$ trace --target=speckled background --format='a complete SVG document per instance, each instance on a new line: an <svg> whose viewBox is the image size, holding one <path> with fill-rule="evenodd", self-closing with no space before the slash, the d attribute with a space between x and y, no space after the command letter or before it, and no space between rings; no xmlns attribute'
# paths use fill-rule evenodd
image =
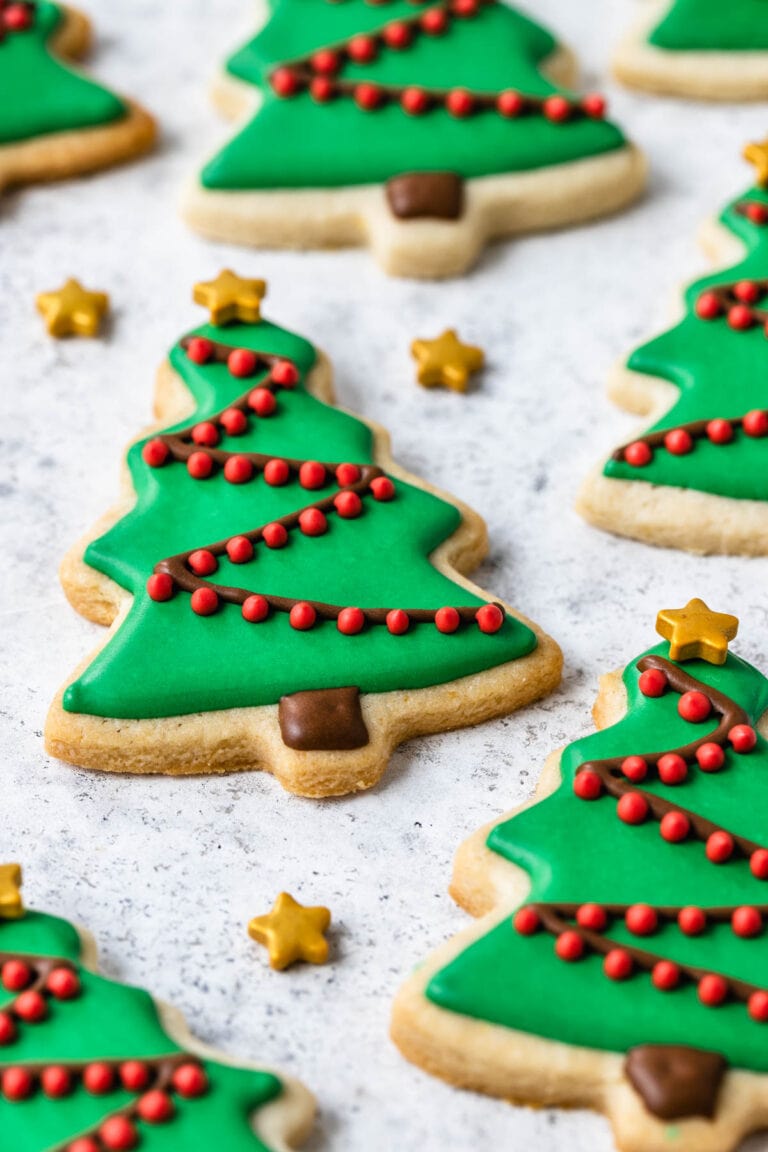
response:
<svg viewBox="0 0 768 1152"><path fill-rule="evenodd" d="M153 159L95 179L7 196L0 205L0 495L2 512L0 720L3 813L0 857L25 862L27 901L88 925L99 939L105 970L116 978L143 984L182 1007L201 1039L300 1075L318 1094L322 1110L311 1151L468 1152L490 1145L513 1150L604 1152L612 1146L605 1122L586 1114L524 1111L447 1088L403 1062L386 1037L391 998L410 968L467 920L446 895L453 851L468 832L527 797L549 750L587 731L598 674L625 662L651 641L656 610L699 595L742 618L741 654L767 664L766 560L696 559L606 537L580 522L571 507L585 470L634 426L604 398L605 377L613 360L665 324L676 286L706 267L694 241L698 223L750 180L739 147L766 129L765 107L707 107L642 98L608 88L614 113L651 156L654 176L647 201L626 215L588 228L501 245L464 281L432 286L386 280L362 251L335 255L246 254L205 244L187 232L174 211L182 181L228 132L207 103L206 84L217 59L249 29L247 0L88 0L100 36L94 66L106 81L140 97L163 121L163 145ZM471 731L414 742L396 754L382 786L365 795L321 804L291 798L267 775L184 781L101 778L51 761L42 752L41 727L53 691L99 634L68 607L55 577L60 555L116 495L121 447L149 419L154 370L169 345L201 316L190 302L191 284L229 263L270 280L269 315L316 340L335 361L339 399L350 408L389 425L401 463L462 497L486 516L493 545L479 581L542 623L564 646L567 670L561 692L522 714ZM274 974L244 928L284 887L306 902L328 903L334 916L332 965ZM604 86L608 50L633 14L636 0L540 0L528 4L579 50L589 87ZM464 397L417 389L407 348L414 335L432 335L449 323L487 350L488 368L476 390ZM103 341L52 343L33 309L34 296L72 274L113 294L114 319Z"/></svg>

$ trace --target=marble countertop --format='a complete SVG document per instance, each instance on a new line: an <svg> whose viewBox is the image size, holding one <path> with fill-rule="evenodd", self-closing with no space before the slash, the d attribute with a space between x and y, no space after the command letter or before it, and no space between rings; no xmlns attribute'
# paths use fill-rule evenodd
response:
<svg viewBox="0 0 768 1152"><path fill-rule="evenodd" d="M25 863L27 902L87 925L97 937L108 975L144 985L181 1007L202 1040L297 1074L318 1094L321 1110L310 1152L466 1152L488 1146L542 1152L607 1152L613 1146L604 1120L584 1113L533 1112L451 1089L404 1063L387 1038L391 998L410 968L468 921L446 894L454 850L468 833L529 796L548 751L588 731L598 674L628 661L651 642L656 611L697 595L742 618L739 652L766 665L768 560L699 559L611 538L586 526L571 509L584 472L634 426L606 400L604 385L611 362L666 322L678 285L707 267L694 241L698 224L750 179L739 149L766 130L765 108L698 106L634 96L604 84L608 50L635 11L637 0L539 0L528 5L579 51L589 87L608 87L613 113L650 155L654 173L648 198L636 209L607 223L499 245L466 280L433 286L386 280L365 253L257 255L207 244L188 233L174 211L182 181L228 132L209 105L205 86L218 58L249 31L248 0L88 0L99 33L94 68L108 83L138 96L163 122L163 147L148 161L94 179L6 196L0 204L1 503L2 515L0 715L4 812L0 856ZM121 448L149 418L154 372L167 347L200 316L190 301L191 284L229 264L270 280L269 315L315 340L333 359L341 403L392 428L395 454L405 466L472 504L488 521L492 549L478 580L540 622L564 647L567 671L560 692L518 715L469 731L412 742L397 753L381 786L365 795L320 804L290 797L266 774L195 780L109 778L71 769L44 756L40 731L53 691L100 634L68 608L55 574L61 555L116 495ZM334 911L333 964L274 974L244 928L283 889ZM413 336L433 335L449 324L487 351L488 367L477 390L464 397L416 388L408 349ZM46 338L32 301L71 274L112 294L115 316L104 340L55 343Z"/></svg>

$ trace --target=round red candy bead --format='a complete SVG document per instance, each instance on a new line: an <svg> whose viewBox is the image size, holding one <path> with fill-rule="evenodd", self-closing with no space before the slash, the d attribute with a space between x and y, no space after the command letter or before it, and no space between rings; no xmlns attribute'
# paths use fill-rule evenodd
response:
<svg viewBox="0 0 768 1152"><path fill-rule="evenodd" d="M11 1043L16 1039L17 1031L13 1020L9 1014L2 1012L0 1015L0 1046L5 1046Z"/></svg>
<svg viewBox="0 0 768 1152"><path fill-rule="evenodd" d="M65 1097L71 1092L73 1084L71 1075L67 1069L60 1065L51 1065L42 1070L40 1077L40 1084L45 1095L53 1099Z"/></svg>
<svg viewBox="0 0 768 1152"><path fill-rule="evenodd" d="M714 863L723 863L730 859L734 850L734 842L732 837L728 833L721 831L715 831L708 838L706 844L706 854L708 859Z"/></svg>
<svg viewBox="0 0 768 1152"><path fill-rule="evenodd" d="M617 816L624 822L631 825L642 824L649 814L649 805L645 798L638 792L628 792L620 798L617 805Z"/></svg>
<svg viewBox="0 0 768 1152"><path fill-rule="evenodd" d="M19 1067L12 1067L5 1070L0 1081L3 1094L8 1100L19 1101L27 1098L32 1095L35 1087L35 1082L33 1077L27 1069Z"/></svg>
<svg viewBox="0 0 768 1152"><path fill-rule="evenodd" d="M322 464L315 461L307 461L301 465L299 472L299 481L302 487L309 490L315 490L323 487L327 482L327 473L325 468Z"/></svg>
<svg viewBox="0 0 768 1152"><path fill-rule="evenodd" d="M549 120L556 123L563 123L570 119L572 111L572 107L569 101L565 98L561 96L550 96L543 102L543 110L544 116Z"/></svg>
<svg viewBox="0 0 768 1152"><path fill-rule="evenodd" d="M362 513L362 502L357 493L350 491L342 491L334 498L334 506L338 514L343 518L356 518Z"/></svg>
<svg viewBox="0 0 768 1152"><path fill-rule="evenodd" d="M445 99L446 107L450 114L458 118L463 118L469 116L473 111L475 106L475 102L471 93L465 89L460 88L452 90L448 93Z"/></svg>
<svg viewBox="0 0 768 1152"><path fill-rule="evenodd" d="M628 445L624 450L624 459L631 467L643 467L648 465L653 458L653 450L648 444L642 441L638 441Z"/></svg>
<svg viewBox="0 0 768 1152"><path fill-rule="evenodd" d="M768 879L768 850L760 848L754 851L750 858L750 869L755 878L762 880Z"/></svg>
<svg viewBox="0 0 768 1152"><path fill-rule="evenodd" d="M79 1137L67 1147L66 1152L103 1152L101 1145L96 1140L89 1137Z"/></svg>
<svg viewBox="0 0 768 1152"><path fill-rule="evenodd" d="M254 547L250 540L246 537L241 535L232 538L227 542L226 549L228 557L232 563L240 564L249 562L254 557Z"/></svg>
<svg viewBox="0 0 768 1152"><path fill-rule="evenodd" d="M137 1112L140 1119L151 1124L158 1124L167 1122L173 1117L175 1110L174 1102L167 1093L156 1088L144 1094L137 1103Z"/></svg>
<svg viewBox="0 0 768 1152"><path fill-rule="evenodd" d="M191 1063L186 1063L176 1068L172 1077L172 1086L175 1092L184 1098L195 1098L201 1096L207 1091L208 1083L207 1075L201 1066Z"/></svg>
<svg viewBox="0 0 768 1152"><path fill-rule="evenodd" d="M271 486L282 486L290 479L290 468L286 461L282 459L274 459L267 462L264 468L264 478L267 484Z"/></svg>
<svg viewBox="0 0 768 1152"><path fill-rule="evenodd" d="M266 598L261 595L255 594L248 597L244 602L242 606L242 615L245 620L252 623L258 623L266 619L269 613L269 604Z"/></svg>
<svg viewBox="0 0 768 1152"><path fill-rule="evenodd" d="M385 27L383 31L383 37L387 46L396 50L401 50L405 48L410 44L411 38L411 31L407 23L400 21L395 21Z"/></svg>
<svg viewBox="0 0 768 1152"><path fill-rule="evenodd" d="M742 304L738 304L732 306L728 311L727 317L728 323L733 330L745 331L751 328L754 323L754 319L752 311L749 306Z"/></svg>
<svg viewBox="0 0 768 1152"><path fill-rule="evenodd" d="M122 1116L113 1116L103 1122L98 1131L99 1137L107 1152L127 1152L137 1146L139 1139L138 1131L132 1121Z"/></svg>
<svg viewBox="0 0 768 1152"><path fill-rule="evenodd" d="M646 936L655 933L658 927L658 917L654 909L646 904L637 904L629 907L625 914L625 921L627 929L635 935Z"/></svg>
<svg viewBox="0 0 768 1152"><path fill-rule="evenodd" d="M576 932L572 930L566 930L556 939L555 949L557 956L561 959L570 962L578 960L584 955L584 943L580 935Z"/></svg>
<svg viewBox="0 0 768 1152"><path fill-rule="evenodd" d="M748 1002L748 1011L753 1020L762 1023L768 1021L768 992L762 991L755 991L750 996Z"/></svg>
<svg viewBox="0 0 768 1152"><path fill-rule="evenodd" d="M358 63L365 63L369 62L375 58L377 51L376 41L371 37L363 35L357 35L350 40L347 46L347 54L354 61Z"/></svg>
<svg viewBox="0 0 768 1152"><path fill-rule="evenodd" d="M631 955L624 949L620 948L616 948L609 951L604 960L603 967L607 978L617 981L627 980L631 976L633 969L633 961Z"/></svg>
<svg viewBox="0 0 768 1152"><path fill-rule="evenodd" d="M212 552L206 549L198 549L190 554L188 558L188 565L194 574L203 577L210 575L218 570L218 561Z"/></svg>
<svg viewBox="0 0 768 1152"><path fill-rule="evenodd" d="M298 519L299 528L303 534L312 537L316 537L322 535L327 531L328 523L326 516L319 508L308 508L301 512Z"/></svg>
<svg viewBox="0 0 768 1152"><path fill-rule="evenodd" d="M577 912L576 917L577 922L580 927L596 932L602 932L606 929L608 922L608 917L606 911L601 905L594 903L587 903L580 906Z"/></svg>
<svg viewBox="0 0 768 1152"><path fill-rule="evenodd" d="M230 457L226 460L223 471L225 479L230 483L235 484L241 484L249 482L253 478L254 470L254 466L247 456L238 454Z"/></svg>
<svg viewBox="0 0 768 1152"><path fill-rule="evenodd" d="M377 109L382 103L384 94L381 88L371 83L364 82L357 85L354 90L354 98L356 103L362 110L369 111Z"/></svg>
<svg viewBox="0 0 768 1152"><path fill-rule="evenodd" d="M583 800L594 800L600 797L602 790L602 781L597 773L588 769L583 769L575 775L573 788L577 797Z"/></svg>
<svg viewBox="0 0 768 1152"><path fill-rule="evenodd" d="M749 412L743 417L742 425L745 433L751 437L756 438L762 438L768 434L768 411L756 409Z"/></svg>
<svg viewBox="0 0 768 1152"><path fill-rule="evenodd" d="M678 925L681 931L686 935L693 936L700 935L705 929L707 925L706 915L701 908L694 906L688 906L681 909L677 918Z"/></svg>
<svg viewBox="0 0 768 1152"><path fill-rule="evenodd" d="M283 388L290 389L295 387L299 380L299 372L293 361L283 359L275 362L270 371L270 377L274 383Z"/></svg>
<svg viewBox="0 0 768 1152"><path fill-rule="evenodd" d="M142 458L148 465L154 468L161 467L167 460L170 454L170 450L161 438L155 438L145 443L142 449Z"/></svg>
<svg viewBox="0 0 768 1152"><path fill-rule="evenodd" d="M341 463L336 470L336 479L339 486L346 487L357 483L361 477L360 469L356 464L348 463Z"/></svg>
<svg viewBox="0 0 768 1152"><path fill-rule="evenodd" d="M365 616L361 609L354 607L349 607L341 610L337 620L337 625L338 631L344 635L355 635L362 631L365 623Z"/></svg>
<svg viewBox="0 0 768 1152"><path fill-rule="evenodd" d="M666 674L661 669L647 669L640 675L638 684L640 692L646 697L657 698L663 695L666 691L668 687L668 682Z"/></svg>
<svg viewBox="0 0 768 1152"><path fill-rule="evenodd" d="M428 95L424 89L416 86L409 86L403 92L400 101L402 109L410 115L423 115L428 109L430 104L430 100Z"/></svg>
<svg viewBox="0 0 768 1152"><path fill-rule="evenodd" d="M46 998L39 992L35 990L29 990L20 993L15 1002L14 1009L17 1016L27 1023L38 1023L45 1019L48 1013Z"/></svg>
<svg viewBox="0 0 768 1152"><path fill-rule="evenodd" d="M707 974L699 981L698 988L698 993L700 1001L706 1006L714 1007L723 1003L727 997L728 993L728 985L725 979L721 976L713 974Z"/></svg>
<svg viewBox="0 0 768 1152"><path fill-rule="evenodd" d="M758 202L749 202L745 208L745 214L750 221L757 225L765 225L768 221L768 206Z"/></svg>
<svg viewBox="0 0 768 1152"><path fill-rule="evenodd" d="M311 81L309 87L310 94L315 101L319 103L325 103L331 100L335 95L337 90L333 80L326 76L316 76Z"/></svg>
<svg viewBox="0 0 768 1152"><path fill-rule="evenodd" d="M195 479L204 479L209 477L213 471L214 463L212 458L208 453L201 451L196 451L191 454L187 461L187 469L190 475Z"/></svg>
<svg viewBox="0 0 768 1152"><path fill-rule="evenodd" d="M111 1065L101 1062L94 1062L86 1066L83 1072L82 1079L83 1085L88 1092L94 1095L103 1095L112 1091L115 1083L115 1075Z"/></svg>
<svg viewBox="0 0 768 1152"><path fill-rule="evenodd" d="M638 755L633 755L625 758L622 763L621 770L625 777L634 783L638 783L645 779L648 769L648 765L644 758Z"/></svg>
<svg viewBox="0 0 768 1152"><path fill-rule="evenodd" d="M166 573L156 573L149 577L147 584L147 593L152 600L158 602L164 602L170 600L174 593L175 586L172 577Z"/></svg>
<svg viewBox="0 0 768 1152"><path fill-rule="evenodd" d="M247 378L255 373L257 364L257 356L252 350L242 349L234 349L229 355L227 361L228 368L231 374L238 378Z"/></svg>
<svg viewBox="0 0 768 1152"><path fill-rule="evenodd" d="M79 977L74 971L65 967L59 967L52 970L46 979L46 989L56 1000L65 1001L73 999L79 995L81 988Z"/></svg>
<svg viewBox="0 0 768 1152"><path fill-rule="evenodd" d="M689 834L690 830L690 820L683 812L674 811L665 814L660 823L660 834L664 840L670 843L679 843L685 840Z"/></svg>
<svg viewBox="0 0 768 1152"><path fill-rule="evenodd" d="M316 612L313 606L305 602L299 602L292 607L290 611L289 618L291 626L297 630L308 630L312 628L316 621Z"/></svg>
<svg viewBox="0 0 768 1152"><path fill-rule="evenodd" d="M435 625L438 631L445 634L449 634L453 633L458 629L460 622L460 616L457 610L452 607L445 607L438 609L435 615Z"/></svg>
<svg viewBox="0 0 768 1152"><path fill-rule="evenodd" d="M540 918L535 909L531 906L526 906L519 909L515 914L513 920L513 925L516 931L522 935L532 935L538 931L541 925Z"/></svg>
<svg viewBox="0 0 768 1152"><path fill-rule="evenodd" d="M487 604L479 608L475 616L476 621L481 632L488 634L493 634L499 631L504 622L504 614L497 604Z"/></svg>
<svg viewBox="0 0 768 1152"><path fill-rule="evenodd" d="M696 759L701 770L705 772L715 772L721 769L725 761L725 754L721 746L711 741L700 746L696 752Z"/></svg>
<svg viewBox="0 0 768 1152"><path fill-rule="evenodd" d="M271 73L270 80L273 89L278 96L283 98L287 98L296 94L299 88L299 81L297 75L292 69L285 67L278 67Z"/></svg>
<svg viewBox="0 0 768 1152"><path fill-rule="evenodd" d="M248 397L248 405L259 417L267 417L273 414L277 407L277 402L275 397L269 389L262 387L257 387L251 391Z"/></svg>
<svg viewBox="0 0 768 1152"><path fill-rule="evenodd" d="M209 447L213 447L217 445L219 441L219 434L215 424L209 421L205 421L198 424L194 427L191 434L193 442L200 446Z"/></svg>
<svg viewBox="0 0 768 1152"><path fill-rule="evenodd" d="M197 589L192 593L190 602L193 612L198 615L206 617L215 613L219 606L219 599L217 594L212 588L206 587L202 587Z"/></svg>
<svg viewBox="0 0 768 1152"><path fill-rule="evenodd" d="M27 987L32 979L32 970L26 962L19 960L9 960L4 963L0 972L0 979L4 988L9 991L18 992Z"/></svg>
<svg viewBox="0 0 768 1152"><path fill-rule="evenodd" d="M694 690L683 693L680 697L678 703L678 711L681 717L688 722L699 723L708 718L712 710L712 706L708 697L701 691Z"/></svg>
<svg viewBox="0 0 768 1152"><path fill-rule="evenodd" d="M142 1061L131 1060L123 1063L119 1068L120 1081L126 1090L134 1093L142 1091L149 1085L151 1074L149 1066Z"/></svg>
<svg viewBox="0 0 768 1152"><path fill-rule="evenodd" d="M497 99L496 106L500 114L506 117L513 118L521 114L525 107L525 101L521 94L513 90L507 90L499 94Z"/></svg>
<svg viewBox="0 0 768 1152"><path fill-rule="evenodd" d="M754 281L745 280L737 283L733 289L734 294L739 301L745 304L754 304L761 298L762 292L760 286Z"/></svg>
<svg viewBox="0 0 768 1152"><path fill-rule="evenodd" d="M677 753L669 753L664 755L658 760L657 767L659 777L662 783L671 786L679 785L687 778L688 770L686 761Z"/></svg>
<svg viewBox="0 0 768 1152"><path fill-rule="evenodd" d="M193 362L199 365L204 364L210 360L214 351L214 346L211 340L201 337L192 337L189 341L187 348L187 355Z"/></svg>
<svg viewBox="0 0 768 1152"><path fill-rule="evenodd" d="M312 55L310 63L313 70L318 73L326 75L332 75L339 70L340 60L338 53L330 49L321 49Z"/></svg>
<svg viewBox="0 0 768 1152"><path fill-rule="evenodd" d="M276 522L265 526L262 531L262 537L266 545L271 548L281 548L288 542L288 533L284 525Z"/></svg>
<svg viewBox="0 0 768 1152"><path fill-rule="evenodd" d="M739 754L745 754L750 752L755 748L757 741L757 735L755 731L750 725L735 725L728 733L728 738L735 752Z"/></svg>
<svg viewBox="0 0 768 1152"><path fill-rule="evenodd" d="M466 18L473 16L477 13L479 5L479 0L453 0L452 6L452 10L455 15Z"/></svg>
<svg viewBox="0 0 768 1152"><path fill-rule="evenodd" d="M675 989L679 984L681 976L681 972L677 964L668 960L663 960L656 963L653 967L651 976L653 984L658 990L667 991Z"/></svg>
<svg viewBox="0 0 768 1152"><path fill-rule="evenodd" d="M600 119L605 116L607 105L607 101L601 94L593 93L584 97L582 101L582 109L587 116L594 119Z"/></svg>
<svg viewBox="0 0 768 1152"><path fill-rule="evenodd" d="M718 418L709 421L706 427L707 436L712 443L720 445L728 443L733 439L734 431L729 420Z"/></svg>
<svg viewBox="0 0 768 1152"><path fill-rule="evenodd" d="M438 35L444 32L448 25L448 17L445 11L441 9L430 9L421 16L420 25L424 32L430 35Z"/></svg>
<svg viewBox="0 0 768 1152"><path fill-rule="evenodd" d="M749 938L756 936L762 932L763 926L762 916L758 909L753 906L742 906L734 910L731 919L731 924L734 934L740 937Z"/></svg>
<svg viewBox="0 0 768 1152"><path fill-rule="evenodd" d="M382 476L374 479L370 485L371 492L375 500L383 502L390 501L395 496L395 487L392 481L387 477Z"/></svg>
<svg viewBox="0 0 768 1152"><path fill-rule="evenodd" d="M393 609L387 613L386 620L386 626L389 632L394 635L401 635L407 632L410 625L410 621L409 617L405 611L401 609Z"/></svg>
<svg viewBox="0 0 768 1152"><path fill-rule="evenodd" d="M0 15L7 30L14 32L22 31L31 27L33 22L33 10L22 3L11 3Z"/></svg>
<svg viewBox="0 0 768 1152"><path fill-rule="evenodd" d="M693 441L688 431L684 429L673 429L664 436L664 443L667 450L674 455L684 455L690 453L693 447Z"/></svg>
<svg viewBox="0 0 768 1152"><path fill-rule="evenodd" d="M709 291L701 294L696 303L695 309L698 317L705 320L712 320L718 317L722 312L722 306L716 293Z"/></svg>

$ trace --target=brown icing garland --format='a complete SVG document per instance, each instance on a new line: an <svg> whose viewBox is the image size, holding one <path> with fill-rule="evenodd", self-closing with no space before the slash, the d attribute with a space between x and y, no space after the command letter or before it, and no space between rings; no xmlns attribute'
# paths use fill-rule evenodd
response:
<svg viewBox="0 0 768 1152"><path fill-rule="evenodd" d="M629 1050L625 1064L626 1075L650 1112L665 1121L701 1116L711 1119L715 1115L720 1088L727 1068L727 1061L719 1054L679 1045L655 1045L645 1044Z"/></svg>
<svg viewBox="0 0 768 1152"><path fill-rule="evenodd" d="M710 418L686 423L641 436L637 438L629 444L625 444L614 451L611 456L614 461L625 462L627 450L637 443L647 444L652 449L665 447L665 438L673 431L686 431L694 441L708 438L707 428L711 422ZM736 417L732 418L724 418L733 428L740 429L744 426L744 417ZM765 318L768 322L768 311Z"/></svg>
<svg viewBox="0 0 768 1152"><path fill-rule="evenodd" d="M303 691L281 697L278 710L278 717L283 741L286 746L298 751L328 751L351 750L366 746L371 741L362 713L359 688L352 687Z"/></svg>

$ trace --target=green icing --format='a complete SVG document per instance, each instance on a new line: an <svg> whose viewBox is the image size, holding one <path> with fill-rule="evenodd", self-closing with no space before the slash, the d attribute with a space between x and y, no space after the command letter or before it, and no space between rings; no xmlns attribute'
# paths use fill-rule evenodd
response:
<svg viewBox="0 0 768 1152"><path fill-rule="evenodd" d="M413 4L400 0L381 8L358 1L341 4L320 0L271 0L271 19L255 39L229 61L229 73L260 88L264 101L254 118L205 168L201 179L205 188L231 190L266 188L330 187L381 182L403 171L448 169L466 177L524 171L598 155L622 147L625 141L618 129L606 122L584 119L558 126L537 115L510 120L490 112L459 121L442 109L421 117L411 117L394 103L372 113L360 110L352 99L339 99L321 106L306 93L285 101L274 96L266 76L273 65L376 29L393 20L414 16ZM476 18L456 21L444 36L419 36L404 52L384 51L371 63L345 65L343 78L395 85L414 84L438 88L463 87L482 92L518 88L528 94L545 96L557 90L538 70L557 45L550 34L516 11L497 3L483 8Z"/></svg>
<svg viewBox="0 0 768 1152"><path fill-rule="evenodd" d="M629 369L671 382L681 391L675 404L649 431L665 429L693 421L718 417L735 418L766 405L765 381L768 370L768 341L761 325L743 334L731 329L724 317L710 322L695 316L694 305L703 290L711 286L768 277L768 228L758 227L734 209L745 197L741 197L727 207L720 220L746 245L746 256L734 267L716 272L693 283L685 292L685 317L679 324L634 352L628 360ZM603 473L609 477L691 489L738 499L768 500L767 441L748 437L739 430L729 445L717 446L705 439L697 440L692 453L678 457L660 448L649 465L635 469L623 461L608 460ZM768 204L768 192L750 188L748 198Z"/></svg>
<svg viewBox="0 0 768 1152"><path fill-rule="evenodd" d="M679 717L675 692L653 700L640 695L635 661L625 672L628 714L613 727L570 744L562 756L562 782L550 797L492 829L488 847L530 874L532 901L717 906L766 903L766 884L754 879L745 859L718 866L708 863L701 841L670 845L662 839L655 821L631 829L617 818L615 801L606 797L591 803L575 798L572 780L584 761L673 748L690 741L693 727ZM575 965L557 960L551 935L520 936L508 918L463 952L428 984L427 998L450 1011L575 1045L621 1052L641 1043L676 1043L722 1052L733 1065L768 1072L768 1049L765 1026L752 1021L744 1005L732 1001L714 1010L701 1006L693 984L669 993L658 992L644 974L620 984L604 977L601 958L594 953ZM750 756L727 755L725 768L717 775L692 771L687 781L674 790L650 782L647 786L734 832L765 844L768 806L768 744L761 738ZM672 924L644 942L631 936L620 922L608 934L618 942L630 941L673 960L701 966L766 987L768 983L768 936L747 940L737 937L728 925L711 927L699 938L685 936ZM754 668L731 654L722 668L696 660L684 664L687 673L734 698L754 724L768 706L768 680ZM667 656L666 644L652 650Z"/></svg>
<svg viewBox="0 0 768 1152"><path fill-rule="evenodd" d="M165 1033L153 1001L147 992L107 980L80 967L81 995L69 1002L49 1001L49 1015L43 1023L20 1025L17 1041L0 1051L0 1075L6 1066L30 1063L152 1058L177 1053L180 1049ZM257 1110L281 1094L281 1083L274 1075L203 1061L210 1085L206 1096L188 1101L175 1096L176 1116L165 1125L141 1125L141 1147L150 1152L207 1152L216 1147L226 1147L227 1152L269 1152L253 1132L251 1120ZM135 1097L120 1090L98 1098L78 1087L69 1097L52 1101L39 1091L25 1102L11 1103L0 1095L0 1127L2 1147L18 1152L49 1152L88 1130ZM63 957L77 964L80 956L79 936L71 925L55 917L29 912L19 921L0 921L0 951ZM0 1011L12 1001L14 995L0 988Z"/></svg>
<svg viewBox="0 0 768 1152"><path fill-rule="evenodd" d="M383 627L371 627L355 637L343 636L330 621L299 633L277 612L261 625L245 624L237 607L229 606L210 618L195 617L185 593L164 604L154 603L145 592L146 580L159 560L257 527L333 492L333 487L309 494L295 483L275 489L259 478L243 486L229 484L221 472L204 482L191 479L182 463L153 470L141 458L142 441L129 450L128 463L137 495L136 507L86 550L85 561L136 597L129 615L109 644L65 693L64 706L67 711L121 718L161 717L277 702L284 693L356 684L363 692L382 692L440 684L514 660L536 648L536 634L511 617L490 637L473 627L445 636L430 625L417 626L404 636L393 636ZM383 504L367 498L360 519L330 518L328 534L311 540L294 531L285 550L258 547L255 560L246 566L222 562L215 580L267 594L364 607L435 608L483 603L432 566L426 558L459 527L460 515L454 506L398 479L396 499ZM248 434L222 441L223 448L334 462L371 463L373 446L371 430L358 419L316 399L302 387L278 393L278 411L266 420L253 420ZM178 346L169 359L195 398L195 421L221 410L245 389L221 364L195 366ZM203 326L195 334L293 358L304 375L316 361L313 346L291 333L266 322L221 330Z"/></svg>
<svg viewBox="0 0 768 1152"><path fill-rule="evenodd" d="M42 0L37 5L33 27L25 31L7 34L0 44L0 145L64 131L92 127L119 119L125 115L125 106L116 96L54 57L48 47L48 41L62 20L62 10L58 5Z"/></svg>
<svg viewBox="0 0 768 1152"><path fill-rule="evenodd" d="M768 49L768 13L764 0L731 0L727 4L721 0L675 0L664 18L650 33L649 42L656 47L672 51L756 51Z"/></svg>

